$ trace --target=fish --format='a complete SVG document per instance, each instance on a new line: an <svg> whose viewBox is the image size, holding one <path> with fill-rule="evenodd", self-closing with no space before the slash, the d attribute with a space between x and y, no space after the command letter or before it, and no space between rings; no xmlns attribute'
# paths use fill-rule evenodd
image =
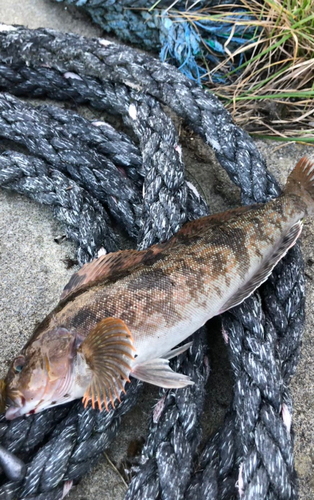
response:
<svg viewBox="0 0 314 500"><path fill-rule="evenodd" d="M255 291L268 277L277 263L296 242L301 233L305 217L314 215L314 163L303 156L289 176L283 194L267 203L236 208L188 222L169 240L140 251L124 250L104 255L85 265L73 275L64 289L59 303L35 330L32 336L20 353L12 362L5 380L7 409L5 416L9 420L25 415L30 415L73 400L82 398L85 407L90 402L94 409L111 411L126 389L131 377L165 388L182 388L194 383L189 377L171 369L168 361L191 347L191 342L180 345L210 319L238 305Z"/></svg>

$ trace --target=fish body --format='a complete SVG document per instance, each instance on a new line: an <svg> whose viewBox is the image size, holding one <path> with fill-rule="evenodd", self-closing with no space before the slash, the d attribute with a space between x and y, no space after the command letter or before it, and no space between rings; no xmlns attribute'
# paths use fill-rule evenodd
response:
<svg viewBox="0 0 314 500"><path fill-rule="evenodd" d="M299 221L304 215L304 206L295 207L294 200L287 198L273 200L268 206L266 211L262 204L245 212L235 210L229 220L221 222L217 216L210 216L188 224L168 245L156 246L157 253L148 264L144 262L116 280L114 276L103 280L74 297L67 299L50 315L49 322L44 328L40 328L37 335L41 336L49 329L58 325L85 338L101 319L109 317L119 318L125 323L132 334L137 356L132 366L160 357L193 333L209 319L229 308L225 305L235 294L243 283L247 283L264 261L268 259L284 233L288 233L292 225ZM144 251L143 256L148 254Z"/></svg>
<svg viewBox="0 0 314 500"><path fill-rule="evenodd" d="M290 176L284 194L268 203L235 209L187 223L171 240L140 252L132 250L122 251L104 256L86 265L73 276L64 290L60 303L39 326L21 353L13 362L6 379L8 403L7 419L40 411L45 408L84 396L85 404L90 400L101 408L118 399L130 375L164 387L183 387L191 383L189 378L170 369L167 360L190 346L174 349L209 319L242 302L267 278L276 264L296 241L301 232L303 218L314 212L314 165L302 158Z"/></svg>

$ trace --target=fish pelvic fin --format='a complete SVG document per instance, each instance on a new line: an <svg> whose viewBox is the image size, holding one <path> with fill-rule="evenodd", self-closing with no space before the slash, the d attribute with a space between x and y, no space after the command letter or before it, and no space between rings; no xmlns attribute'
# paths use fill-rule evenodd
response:
<svg viewBox="0 0 314 500"><path fill-rule="evenodd" d="M178 356L186 351L193 345L193 341L191 341L177 348L171 350L164 354L163 355L163 359L165 359L169 360L177 356Z"/></svg>
<svg viewBox="0 0 314 500"><path fill-rule="evenodd" d="M187 376L181 373L175 372L169 367L169 359L157 358L146 362L136 365L131 374L133 377L156 386L166 388L182 388L195 383Z"/></svg>
<svg viewBox="0 0 314 500"><path fill-rule="evenodd" d="M310 160L306 157L302 157L297 164L294 169L289 176L287 182L284 192L286 194L293 194L299 196L303 201L306 205L307 214L313 217L314 213L314 162Z"/></svg>
<svg viewBox="0 0 314 500"><path fill-rule="evenodd" d="M130 381L129 377L134 359L134 354L135 350L132 336L126 325L122 320L115 318L105 318L98 323L79 347L78 351L84 358L92 373L92 380L85 393L83 399L85 408L90 400L94 409L97 403L100 411L105 407L108 412L108 407L109 401L114 409L115 400L120 401L121 392L125 392L125 383Z"/></svg>

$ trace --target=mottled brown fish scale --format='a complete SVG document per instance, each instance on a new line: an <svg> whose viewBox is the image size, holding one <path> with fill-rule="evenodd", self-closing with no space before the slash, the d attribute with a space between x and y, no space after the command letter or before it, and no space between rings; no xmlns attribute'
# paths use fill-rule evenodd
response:
<svg viewBox="0 0 314 500"><path fill-rule="evenodd" d="M221 285L218 293L221 297L230 286L234 274L238 272L238 268L241 268L241 274L245 271L241 266L241 262L239 262L238 258L230 248L225 247L220 250L220 255L224 257L225 264L221 271L219 271L218 265L212 269L211 277L215 280L220 280Z"/></svg>
<svg viewBox="0 0 314 500"><path fill-rule="evenodd" d="M117 317L123 320L130 329L137 329L146 322L148 330L153 328L156 329L158 325L153 321L149 319L154 313L163 318L167 325L172 324L177 321L179 316L176 310L176 306L173 301L172 289L173 287L172 280L160 271L156 273L153 271L148 275L147 286L135 287L136 283L144 284L145 277L142 273L138 273L129 279L122 280L119 284L113 285L110 288L97 291L94 301L97 306L97 316L105 314L108 316ZM149 283L155 285L150 288Z"/></svg>
<svg viewBox="0 0 314 500"><path fill-rule="evenodd" d="M250 262L248 251L246 247L246 238L247 232L237 220L235 223L228 225L226 224L218 230L214 232L209 236L207 244L211 250L212 246L224 253L227 260L233 259L237 262L241 263L239 270L241 277L243 278L247 272ZM213 256L211 251L210 258Z"/></svg>
<svg viewBox="0 0 314 500"><path fill-rule="evenodd" d="M225 251L217 251L217 250L212 253L210 265L211 265L211 272L213 275L217 275L220 273L226 273L226 271L228 266L229 256L229 252Z"/></svg>
<svg viewBox="0 0 314 500"><path fill-rule="evenodd" d="M141 273L130 279L126 286L129 291L133 292L139 290L149 290L153 289L157 291L158 289L166 291L170 291L173 286L174 286L174 282L170 275L166 273L163 269L156 269L148 273Z"/></svg>
<svg viewBox="0 0 314 500"><path fill-rule="evenodd" d="M87 306L84 306L72 317L70 322L71 328L75 328L74 329L82 327L85 328L90 328L90 325L94 324L97 320L97 316L91 308Z"/></svg>
<svg viewBox="0 0 314 500"><path fill-rule="evenodd" d="M272 246L273 246L280 236L292 214L287 215L287 204L285 198L280 198L275 200L274 200L268 204L267 208L265 207L262 215L260 212L259 217L249 217L248 222L244 221L247 225L247 247L251 255L251 261L256 260L257 256L261 262L265 255L265 251Z"/></svg>

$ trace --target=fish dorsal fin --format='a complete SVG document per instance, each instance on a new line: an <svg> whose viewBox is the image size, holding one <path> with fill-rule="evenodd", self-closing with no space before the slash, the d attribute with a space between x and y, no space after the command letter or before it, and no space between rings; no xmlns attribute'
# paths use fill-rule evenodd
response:
<svg viewBox="0 0 314 500"><path fill-rule="evenodd" d="M120 396L121 392L125 392L124 387L126 382L129 381L129 377L134 359L134 353L133 338L125 323L121 320L116 318L105 318L98 323L83 342L78 350L83 356L92 373L92 380L84 395L83 400L84 406L86 406L91 399L93 409L95 408L96 401L101 412L103 404L108 412L108 403L111 402L113 408L116 399L120 400Z"/></svg>
<svg viewBox="0 0 314 500"><path fill-rule="evenodd" d="M283 236L275 248L267 261L263 263L262 267L241 287L238 290L224 305L220 311L222 313L240 304L256 290L269 276L275 266L294 244L301 233L303 225L303 222L300 220L292 226L288 232Z"/></svg>
<svg viewBox="0 0 314 500"><path fill-rule="evenodd" d="M63 291L61 297L61 301L68 299L79 291L83 291L90 286L111 278L115 279L143 264L147 265L154 262L156 256L164 250L166 244L155 245L146 250L139 251L135 250L123 250L105 255L86 264L77 272L73 275Z"/></svg>
<svg viewBox="0 0 314 500"><path fill-rule="evenodd" d="M179 241L182 239L191 238L191 241L194 236L202 235L207 228L216 226L226 221L240 216L252 210L260 205L255 204L255 205L236 207L238 208L233 208L224 212L221 212L206 216L186 223L178 232L175 236L175 239Z"/></svg>
<svg viewBox="0 0 314 500"><path fill-rule="evenodd" d="M106 279L116 279L133 270L142 264L147 265L152 264L167 249L185 240L193 242L194 237L202 234L207 227L221 223L230 218L239 216L253 208L244 206L229 210L227 212L210 215L187 223L180 230L172 239L167 242L154 245L146 250L139 251L135 250L123 250L105 255L86 264L77 272L73 275L63 291L61 297L61 301L68 299L76 293L85 289Z"/></svg>

